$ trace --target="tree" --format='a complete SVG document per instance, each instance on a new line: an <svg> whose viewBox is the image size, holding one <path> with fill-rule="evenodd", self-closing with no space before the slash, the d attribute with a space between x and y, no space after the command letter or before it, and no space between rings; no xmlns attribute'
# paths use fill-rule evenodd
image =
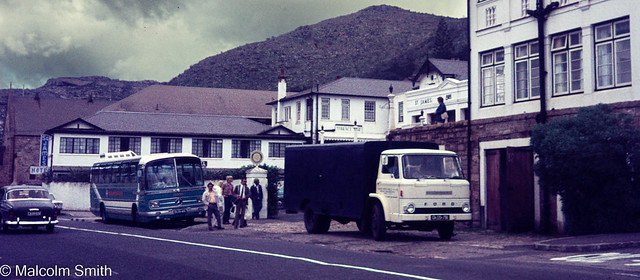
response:
<svg viewBox="0 0 640 280"><path fill-rule="evenodd" d="M561 196L568 234L584 234L614 232L640 231L640 133L632 124L632 117L626 114L613 114L608 105L601 105L580 109L575 117L571 117L553 120L547 124L537 125L532 131L531 143L538 158L533 169L539 177L540 187Z"/></svg>
<svg viewBox="0 0 640 280"><path fill-rule="evenodd" d="M452 58L454 50L453 37L450 29L447 23L444 18L440 18L437 29L435 33L432 37L433 43L433 47L431 57L444 59L448 59Z"/></svg>

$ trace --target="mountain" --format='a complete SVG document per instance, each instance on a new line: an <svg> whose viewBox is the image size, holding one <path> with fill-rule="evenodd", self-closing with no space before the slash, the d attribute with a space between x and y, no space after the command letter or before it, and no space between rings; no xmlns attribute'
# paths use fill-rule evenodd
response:
<svg viewBox="0 0 640 280"><path fill-rule="evenodd" d="M8 89L0 90L0 97L5 99L9 91L16 95L31 96L39 95L41 97L76 98L92 98L112 100L120 100L148 86L159 83L156 81L125 81L99 76L88 76L86 77L65 77L49 79L43 86L36 89Z"/></svg>
<svg viewBox="0 0 640 280"><path fill-rule="evenodd" d="M244 45L214 56L207 57L168 82L168 85L260 90L277 90L277 78L283 69L287 78L288 91L301 91L333 80L337 77L350 77L401 80L405 79L421 66L427 57L446 58L438 56L442 49L449 49L453 58L468 60L469 47L467 38L468 31L466 19L459 19L414 12L386 5L368 7L356 13L322 21L313 25L302 26L288 33L259 42ZM42 87L35 89L0 89L0 144L2 140L7 103L7 97L10 92L17 95L68 98L87 98L120 100L148 86L159 83L155 81L124 81L102 77L66 77L49 79ZM450 43L445 46L438 46L436 42L442 42L443 38ZM448 27L442 32L437 32L439 24Z"/></svg>
<svg viewBox="0 0 640 280"><path fill-rule="evenodd" d="M434 47L438 24L442 18L448 28L447 34L453 43L453 57L468 60L467 19L458 19L408 11L395 7L382 5L367 8L352 14L322 21L316 24L300 27L291 32L259 42L244 45L214 56L207 57L168 82L168 85L265 90L277 90L277 78L283 69L287 78L288 91L300 91L332 80L339 76L399 80L405 79L421 65Z"/></svg>

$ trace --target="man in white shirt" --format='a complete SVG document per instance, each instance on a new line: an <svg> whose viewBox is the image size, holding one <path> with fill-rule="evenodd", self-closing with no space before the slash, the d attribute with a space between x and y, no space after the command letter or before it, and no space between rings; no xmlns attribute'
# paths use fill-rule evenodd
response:
<svg viewBox="0 0 640 280"><path fill-rule="evenodd" d="M213 189L214 185L210 182L207 186L207 191L206 189L202 196L202 200L205 205L207 212L207 217L208 227L211 232L213 230L212 223L212 217L214 214L217 222L217 229L225 229L221 225L221 221L220 212L217 205L218 201L218 197Z"/></svg>

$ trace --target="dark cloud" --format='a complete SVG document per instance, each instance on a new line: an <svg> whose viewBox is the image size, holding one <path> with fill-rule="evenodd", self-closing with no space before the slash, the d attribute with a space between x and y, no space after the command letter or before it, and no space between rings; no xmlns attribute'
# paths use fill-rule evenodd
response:
<svg viewBox="0 0 640 280"><path fill-rule="evenodd" d="M97 6L95 11L97 16L103 16L109 18L117 18L131 25L133 25L142 18L149 20L155 20L160 21L165 20L171 16L172 14L180 12L180 10L185 8L185 1L157 0L121 0L117 1L109 0L103 0L99 2L106 7L106 11L99 6Z"/></svg>
<svg viewBox="0 0 640 280"><path fill-rule="evenodd" d="M298 0L196 0L184 1L154 0L90 1L68 0L44 1L25 0L21 1L0 1L0 84L0 88L8 88L11 81L15 87L40 87L49 78L68 76L87 76L100 75L122 80L147 80L168 81L192 65L205 58L244 44L263 40L289 32L300 26L314 24L323 20L355 12L372 5L387 4L419 12L431 11L435 13L455 16L466 10L465 0L446 1L438 0L349 0L302 1Z"/></svg>

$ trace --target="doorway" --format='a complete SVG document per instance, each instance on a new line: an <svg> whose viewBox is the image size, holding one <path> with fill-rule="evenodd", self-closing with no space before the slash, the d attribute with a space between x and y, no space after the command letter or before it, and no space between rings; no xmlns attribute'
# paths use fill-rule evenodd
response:
<svg viewBox="0 0 640 280"><path fill-rule="evenodd" d="M485 150L486 160L486 168L487 172L486 176L487 217L487 228L495 230L513 232L526 232L535 230L534 201L534 179L532 167L533 163L533 153L531 147L506 147L508 148Z"/></svg>

